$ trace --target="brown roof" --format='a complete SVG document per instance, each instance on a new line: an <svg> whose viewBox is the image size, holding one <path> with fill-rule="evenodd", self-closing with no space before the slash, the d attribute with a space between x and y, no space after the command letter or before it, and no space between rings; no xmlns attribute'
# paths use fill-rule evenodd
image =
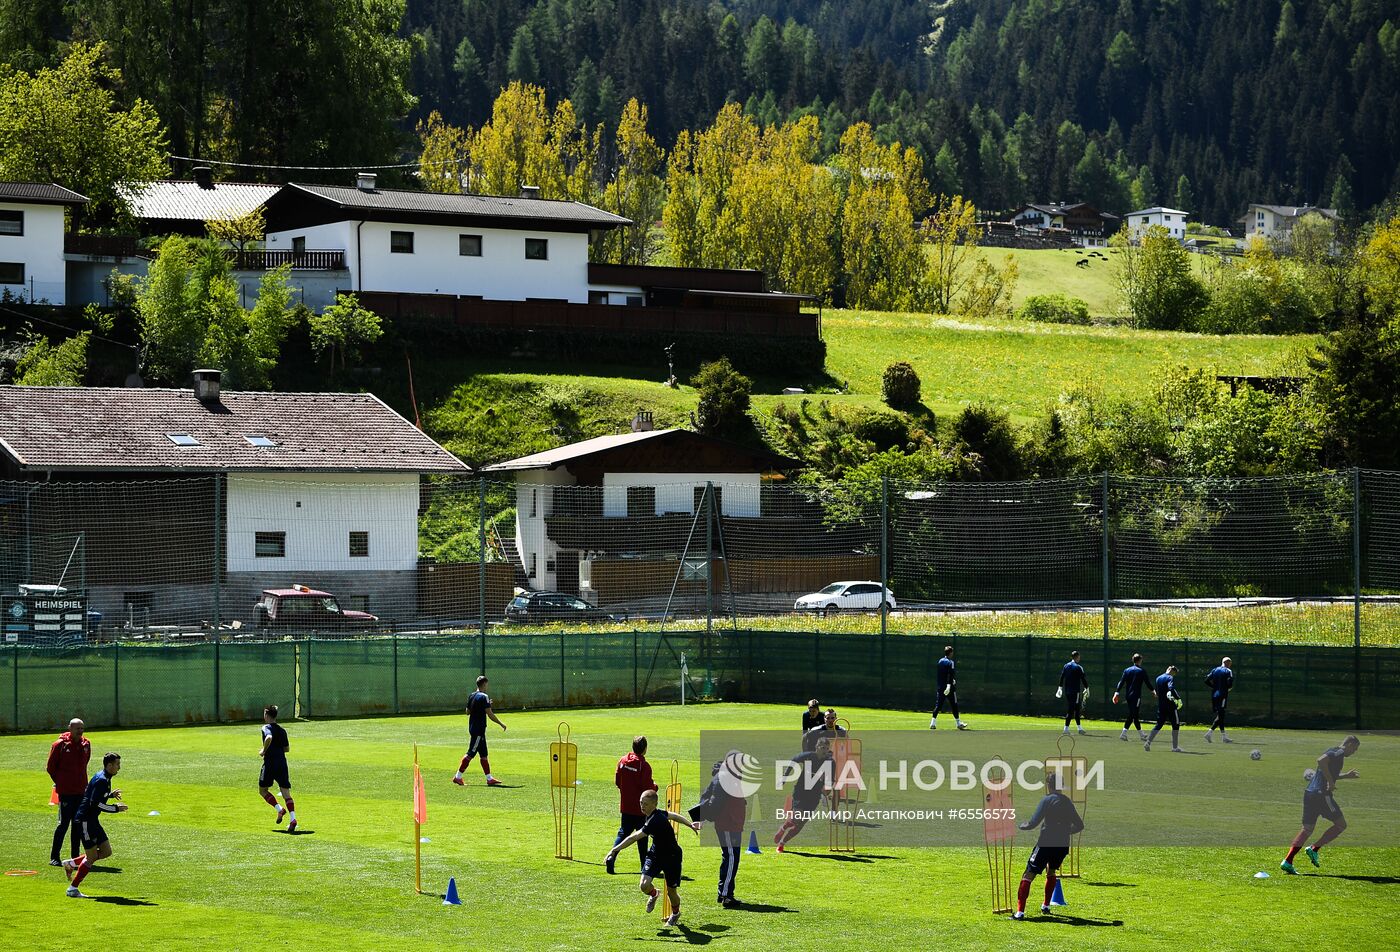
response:
<svg viewBox="0 0 1400 952"><path fill-rule="evenodd" d="M88 202L88 198L74 191L55 184L0 181L0 201L25 204L81 205Z"/></svg>
<svg viewBox="0 0 1400 952"><path fill-rule="evenodd" d="M131 186L127 198L133 215L139 219L152 220L217 221L237 219L256 210L279 190L280 186L249 183L229 183L217 182L206 188L194 181L161 180Z"/></svg>
<svg viewBox="0 0 1400 952"><path fill-rule="evenodd" d="M484 472L506 472L532 470L553 469L586 460L595 460L606 455L642 444L664 443L673 448L680 443L702 444L733 451L735 455L747 457L754 468L783 470L797 468L800 462L760 449L756 450L713 437L682 429L671 428L598 437L485 467Z"/></svg>
<svg viewBox="0 0 1400 952"><path fill-rule="evenodd" d="M21 469L43 471L178 471L182 472L266 471L468 473L470 469L372 394L223 392L217 402L205 405L190 390L160 389L0 386L0 449ZM267 437L277 445L266 449L251 445L249 437ZM171 439L172 434L192 437L198 445L180 446Z"/></svg>

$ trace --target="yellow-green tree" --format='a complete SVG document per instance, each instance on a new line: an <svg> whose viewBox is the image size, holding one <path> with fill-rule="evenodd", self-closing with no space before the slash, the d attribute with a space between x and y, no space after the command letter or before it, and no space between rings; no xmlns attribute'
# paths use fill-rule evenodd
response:
<svg viewBox="0 0 1400 952"><path fill-rule="evenodd" d="M605 261L626 264L645 264L650 259L654 243L652 228L665 203L665 182L660 173L665 154L647 130L648 108L633 97L624 107L616 132L616 168L604 191L603 201L605 208L631 220L633 224L612 231L603 239L602 256Z"/></svg>
<svg viewBox="0 0 1400 952"><path fill-rule="evenodd" d="M428 191L453 194L461 192L470 172L472 130L454 126L446 122L438 111L433 110L426 119L418 122L416 130L420 140L419 179Z"/></svg>
<svg viewBox="0 0 1400 952"><path fill-rule="evenodd" d="M932 212L924 222L921 232L926 247L927 263L923 284L923 305L935 313L952 313L956 300L961 296L971 277L977 253L976 207L958 194L950 198L940 195L935 199Z"/></svg>
<svg viewBox="0 0 1400 952"><path fill-rule="evenodd" d="M562 100L550 111L542 87L514 81L495 99L491 118L469 140L470 166L468 184L472 192L496 195L515 195L524 184L539 187L541 198L596 201L595 176L602 129L590 131L579 123L570 100Z"/></svg>
<svg viewBox="0 0 1400 952"><path fill-rule="evenodd" d="M845 197L841 212L840 237L847 304L857 307L887 309L912 306L916 301L924 269L921 251L913 221L914 211L926 202L928 192L916 153L899 145L880 146L867 123L857 123L844 132L836 162L845 180Z"/></svg>

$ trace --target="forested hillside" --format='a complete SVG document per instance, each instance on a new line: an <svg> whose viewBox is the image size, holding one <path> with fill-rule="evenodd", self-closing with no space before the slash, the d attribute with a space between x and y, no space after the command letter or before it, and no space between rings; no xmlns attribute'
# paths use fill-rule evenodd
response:
<svg viewBox="0 0 1400 952"><path fill-rule="evenodd" d="M1184 205L1208 223L1229 224L1250 201L1329 204L1364 212L1400 190L1400 8L1391 0L791 0L307 0L284 4L241 0L0 0L0 63L27 70L55 64L73 39L106 43L106 61L123 71L123 97L147 99L162 116L172 154L267 165L365 165L413 159L415 123L435 109L456 126L483 123L500 88L515 78L542 84L552 100L569 97L581 119L611 126L632 96L649 106L652 132L667 149L681 130L707 127L725 101L736 100L765 123L813 112L821 117L827 155L850 122L868 120L881 140L917 147L934 192L965 194L986 210L1004 209L1023 201L1083 198L1111 210L1159 202ZM247 169L237 177L283 179L289 171Z"/></svg>

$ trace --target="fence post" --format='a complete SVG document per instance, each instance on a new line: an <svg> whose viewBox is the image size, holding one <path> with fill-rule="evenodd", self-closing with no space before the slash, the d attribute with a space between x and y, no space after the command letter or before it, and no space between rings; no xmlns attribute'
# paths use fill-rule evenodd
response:
<svg viewBox="0 0 1400 952"><path fill-rule="evenodd" d="M565 648L565 635L562 631L559 636L560 670L559 668L560 681L560 707L567 706L566 675Z"/></svg>
<svg viewBox="0 0 1400 952"><path fill-rule="evenodd" d="M216 473L213 477L213 488L214 522L212 563L213 585L213 604L212 623L215 640L218 638L221 622L221 585L223 504L222 497L222 480Z"/></svg>
<svg viewBox="0 0 1400 952"><path fill-rule="evenodd" d="M638 641L639 637L638 630L635 626L632 631L633 651L633 675L634 703L640 703L638 676L638 667L639 663L638 650Z"/></svg>
<svg viewBox="0 0 1400 952"><path fill-rule="evenodd" d="M713 532L719 516L715 506L714 483L707 481L706 491L706 628L702 648L706 666L706 683L712 683L711 654L713 611L713 563L714 547ZM726 574L730 570L726 562Z"/></svg>
<svg viewBox="0 0 1400 952"><path fill-rule="evenodd" d="M889 514L889 476L882 476L881 513L881 549L880 560L881 582L881 599L880 615L881 619L880 660L880 686L882 695L886 688L886 664L888 625L889 573L889 545L888 536Z"/></svg>
<svg viewBox="0 0 1400 952"><path fill-rule="evenodd" d="M303 717L312 717L312 689L313 655L312 649L313 639L309 637L306 640L306 696Z"/></svg>
<svg viewBox="0 0 1400 952"><path fill-rule="evenodd" d="M17 640L13 650L12 676L13 686L13 730L20 731L19 715L20 707L20 681L19 677L20 647Z"/></svg>
<svg viewBox="0 0 1400 952"><path fill-rule="evenodd" d="M119 641L113 641L113 702L114 726L120 726L120 689L119 666Z"/></svg>
<svg viewBox="0 0 1400 952"><path fill-rule="evenodd" d="M1269 722L1273 723L1275 708L1275 672L1274 641L1268 642L1269 650Z"/></svg>
<svg viewBox="0 0 1400 952"><path fill-rule="evenodd" d="M1101 693L1101 702L1106 713L1110 713L1111 701L1108 691L1110 672L1110 607L1111 593L1110 570L1110 475L1104 471L1101 484L1102 500L1102 650L1103 691Z"/></svg>
<svg viewBox="0 0 1400 952"><path fill-rule="evenodd" d="M1361 728L1362 711L1361 690L1361 608L1362 586L1361 551L1361 514L1360 497L1361 489L1359 468L1353 467L1352 473L1353 509L1353 553L1354 581L1353 616L1354 640L1354 674L1355 722L1357 730Z"/></svg>
<svg viewBox="0 0 1400 952"><path fill-rule="evenodd" d="M399 687L399 661L398 656L399 638L396 633L392 638L392 683L393 709L395 714L400 714Z"/></svg>
<svg viewBox="0 0 1400 952"><path fill-rule="evenodd" d="M486 485L484 476L478 476L479 492L479 629L483 638L482 653L482 670L485 671L485 662L486 602Z"/></svg>

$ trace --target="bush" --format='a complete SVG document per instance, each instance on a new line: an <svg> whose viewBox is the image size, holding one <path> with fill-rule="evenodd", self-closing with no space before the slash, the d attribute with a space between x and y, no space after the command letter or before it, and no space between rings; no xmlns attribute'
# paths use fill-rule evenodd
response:
<svg viewBox="0 0 1400 952"><path fill-rule="evenodd" d="M752 391L752 380L737 372L726 357L704 365L691 381L699 396L696 414L696 420L699 431L707 435L735 439L748 435L752 427L747 415Z"/></svg>
<svg viewBox="0 0 1400 952"><path fill-rule="evenodd" d="M1083 325L1090 324L1088 304L1084 300L1060 293L1035 295L1029 296L1015 314L1019 319L1040 322Z"/></svg>
<svg viewBox="0 0 1400 952"><path fill-rule="evenodd" d="M878 451L904 447L909 440L909 431L906 419L901 415L887 411L875 409L865 409L857 412L851 423L851 432L863 441L873 444Z"/></svg>
<svg viewBox="0 0 1400 952"><path fill-rule="evenodd" d="M967 407L951 425L954 439L980 458L974 479L990 481L1014 481L1024 478L1026 467L1016 433L1007 415L981 403Z"/></svg>
<svg viewBox="0 0 1400 952"><path fill-rule="evenodd" d="M884 371L882 382L882 394L885 403L897 409L906 409L918 406L921 400L921 380L911 364L901 361L890 364Z"/></svg>

